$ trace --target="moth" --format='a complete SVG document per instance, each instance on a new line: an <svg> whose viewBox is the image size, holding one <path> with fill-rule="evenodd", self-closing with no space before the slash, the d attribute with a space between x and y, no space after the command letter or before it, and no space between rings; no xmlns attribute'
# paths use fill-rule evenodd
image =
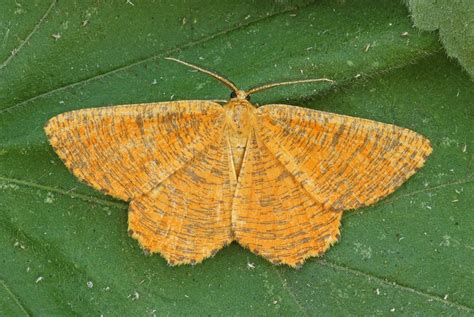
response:
<svg viewBox="0 0 474 317"><path fill-rule="evenodd" d="M338 240L343 211L373 204L394 191L423 165L432 150L428 139L408 129L369 120L281 104L270 104L257 107L249 101L250 95L277 86L313 82L333 82L325 78L274 83L242 91L230 80L195 65L172 58L167 58L212 76L232 90L231 98L223 105L210 100L195 100L137 104L77 110L58 115L46 122L45 131L54 150L73 174L88 185L116 198L130 202L128 214L129 233L147 253L160 253L170 265L199 263L234 241L274 263L298 267L309 257L321 255Z"/></svg>

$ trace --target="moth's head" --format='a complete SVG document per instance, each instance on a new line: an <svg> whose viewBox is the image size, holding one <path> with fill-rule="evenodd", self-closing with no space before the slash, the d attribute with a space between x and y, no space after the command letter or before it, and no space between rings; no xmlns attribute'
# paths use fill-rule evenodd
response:
<svg viewBox="0 0 474 317"><path fill-rule="evenodd" d="M230 95L230 99L233 100L231 99L243 100L250 101L250 96L246 91L240 90L235 90L237 91L232 91Z"/></svg>

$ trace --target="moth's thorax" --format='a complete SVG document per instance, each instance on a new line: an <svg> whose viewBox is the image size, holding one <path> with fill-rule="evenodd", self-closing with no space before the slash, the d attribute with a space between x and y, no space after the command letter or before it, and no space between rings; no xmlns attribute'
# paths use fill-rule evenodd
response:
<svg viewBox="0 0 474 317"><path fill-rule="evenodd" d="M229 141L231 146L233 162L236 174L238 177L242 163L247 141L254 126L255 120L255 115L256 107L246 100L239 98L232 98L227 104L223 105L226 112L226 125L229 137Z"/></svg>
<svg viewBox="0 0 474 317"><path fill-rule="evenodd" d="M248 135L255 119L255 112L256 108L251 103L244 99L240 99L234 98L224 105L224 109L226 110L227 124L230 129L231 133L233 133L244 136Z"/></svg>

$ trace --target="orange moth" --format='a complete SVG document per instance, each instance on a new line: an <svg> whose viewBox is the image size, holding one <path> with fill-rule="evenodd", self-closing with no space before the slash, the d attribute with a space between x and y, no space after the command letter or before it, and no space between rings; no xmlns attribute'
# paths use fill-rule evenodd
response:
<svg viewBox="0 0 474 317"><path fill-rule="evenodd" d="M214 101L198 100L137 104L77 110L61 114L50 119L44 128L50 143L72 173L87 184L109 195L130 202L128 218L129 233L148 253L160 253L171 265L200 263L234 240L275 264L284 264L294 267L301 265L307 258L320 255L338 240L342 211L372 204L391 193L420 168L432 150L428 139L410 130L379 122L281 104L271 104L258 107L249 102L249 96L265 89L284 85L322 81L333 82L328 79L311 79L270 84L244 91L227 79L194 65L171 58L167 58L213 76L232 90L231 98L223 106Z"/></svg>

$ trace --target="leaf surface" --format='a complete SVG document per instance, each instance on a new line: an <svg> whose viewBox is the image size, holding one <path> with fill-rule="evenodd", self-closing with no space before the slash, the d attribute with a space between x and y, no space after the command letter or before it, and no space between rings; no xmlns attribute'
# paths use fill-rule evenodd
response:
<svg viewBox="0 0 474 317"><path fill-rule="evenodd" d="M474 260L473 214L474 178L472 169L474 85L465 73L444 55L434 34L410 32L408 37L400 35L412 29L406 7L396 1L291 1L263 2L243 1L145 2L133 1L114 3L91 1L21 2L21 14L16 4L1 4L0 67L0 315L230 315L304 315L345 314L368 315L389 314L474 315L472 264ZM314 77L327 77L338 81L335 87L320 85L292 86L255 95L255 103L286 103L391 123L414 130L430 138L434 149L425 167L391 196L371 207L344 214L341 240L321 258L309 260L300 270L274 266L233 243L199 266L169 267L160 256L145 257L136 241L127 236L127 204L107 197L76 181L48 145L42 127L55 114L75 109L107 105L185 99L227 99L229 92L212 79L161 58L169 55L200 64L225 75L244 88L267 82Z"/></svg>

